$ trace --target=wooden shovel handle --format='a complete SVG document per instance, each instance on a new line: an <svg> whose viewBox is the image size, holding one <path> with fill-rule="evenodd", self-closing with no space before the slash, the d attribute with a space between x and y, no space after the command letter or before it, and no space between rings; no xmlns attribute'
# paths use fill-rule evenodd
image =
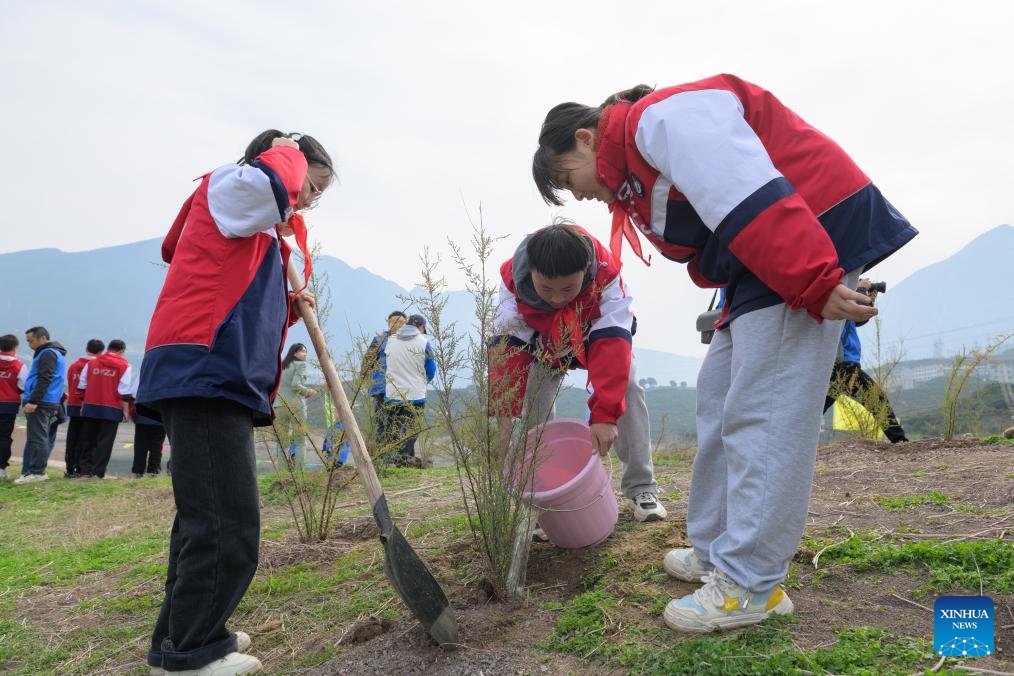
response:
<svg viewBox="0 0 1014 676"><path fill-rule="evenodd" d="M383 491L364 440L351 407L345 393L335 365L327 346L315 312L301 300L297 298L296 305L302 317L324 376L330 394L346 434L359 476L367 492L371 507L382 497ZM300 289L304 286L302 277L290 258L287 272L290 286L294 289Z"/></svg>

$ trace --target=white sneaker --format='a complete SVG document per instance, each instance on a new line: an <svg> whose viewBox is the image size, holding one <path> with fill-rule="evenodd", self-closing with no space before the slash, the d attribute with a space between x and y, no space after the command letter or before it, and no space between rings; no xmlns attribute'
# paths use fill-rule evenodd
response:
<svg viewBox="0 0 1014 676"><path fill-rule="evenodd" d="M667 515L667 511L660 503L656 494L648 491L642 491L632 499L634 506L634 517L637 522L650 522L659 521L665 519Z"/></svg>
<svg viewBox="0 0 1014 676"><path fill-rule="evenodd" d="M235 633L237 641L237 653L243 653L250 647L252 642L250 636L244 632L240 631L236 631ZM167 673L179 673L177 672L166 672L162 667L151 667L151 676L162 676Z"/></svg>
<svg viewBox="0 0 1014 676"><path fill-rule="evenodd" d="M697 556L693 548L677 548L669 551L664 557L663 566L667 574L678 579L690 582L698 582L705 576L713 571L714 567L711 563L701 559Z"/></svg>
<svg viewBox="0 0 1014 676"><path fill-rule="evenodd" d="M48 475L44 474L29 474L27 475L23 475L19 478L14 481L15 484L23 484L36 482L40 482L48 480Z"/></svg>
<svg viewBox="0 0 1014 676"><path fill-rule="evenodd" d="M670 601L664 612L664 622L674 630L696 633L706 633L721 629L729 629L759 623L773 614L784 615L793 613L793 604L780 585L764 593L755 593L741 587L718 569L704 577L705 585L688 596Z"/></svg>
<svg viewBox="0 0 1014 676"><path fill-rule="evenodd" d="M255 657L237 652L231 652L224 657L196 670L172 671L163 671L166 676L177 674L183 676L236 676L260 672L263 668L262 663Z"/></svg>
<svg viewBox="0 0 1014 676"><path fill-rule="evenodd" d="M9 476L6 468L2 468L1 470L0 468L0 481L5 481L9 480Z"/></svg>

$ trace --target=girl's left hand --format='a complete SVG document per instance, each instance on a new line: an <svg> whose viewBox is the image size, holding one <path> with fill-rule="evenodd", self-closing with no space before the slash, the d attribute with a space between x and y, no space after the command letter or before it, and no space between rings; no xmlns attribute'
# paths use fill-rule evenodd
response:
<svg viewBox="0 0 1014 676"><path fill-rule="evenodd" d="M870 301L867 296L850 289L843 284L839 284L832 291L827 301L821 311L821 316L829 320L848 319L859 322L867 321L878 314L878 310L870 305Z"/></svg>

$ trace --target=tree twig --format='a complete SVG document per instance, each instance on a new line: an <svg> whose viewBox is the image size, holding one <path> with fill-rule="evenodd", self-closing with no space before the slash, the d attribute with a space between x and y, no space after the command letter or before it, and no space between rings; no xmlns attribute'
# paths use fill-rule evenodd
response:
<svg viewBox="0 0 1014 676"><path fill-rule="evenodd" d="M891 592L891 596L895 598L904 602L932 613L933 610L923 605L907 599Z"/></svg>

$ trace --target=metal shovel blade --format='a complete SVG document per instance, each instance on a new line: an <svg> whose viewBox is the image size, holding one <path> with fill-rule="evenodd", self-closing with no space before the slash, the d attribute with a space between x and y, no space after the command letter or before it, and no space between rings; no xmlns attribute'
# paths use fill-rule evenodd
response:
<svg viewBox="0 0 1014 676"><path fill-rule="evenodd" d="M374 506L374 516L380 530L380 536L385 552L384 571L405 604L423 625L431 637L440 644L453 644L457 642L458 630L455 616L441 587L420 558L391 520L387 507L386 496L382 495Z"/></svg>

